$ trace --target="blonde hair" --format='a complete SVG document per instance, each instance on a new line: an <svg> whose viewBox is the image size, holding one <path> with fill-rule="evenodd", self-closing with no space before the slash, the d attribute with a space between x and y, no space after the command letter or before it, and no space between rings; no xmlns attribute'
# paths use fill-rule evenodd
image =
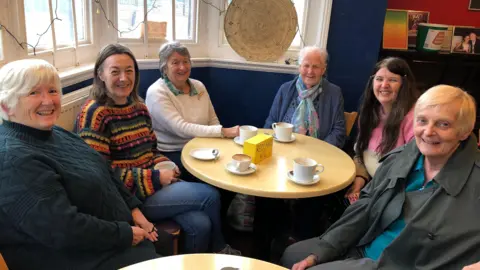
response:
<svg viewBox="0 0 480 270"><path fill-rule="evenodd" d="M25 59L8 63L0 69L0 105L9 109L15 108L21 96L25 96L37 85L45 83L53 83L59 92L61 92L61 85L59 76L55 67L46 61L39 59ZM0 110L0 125L5 120L9 120L8 114L2 107Z"/></svg>
<svg viewBox="0 0 480 270"><path fill-rule="evenodd" d="M457 116L457 120L459 124L459 134L465 134L470 133L473 131L476 119L476 104L474 98L469 94L460 88L447 85L439 85L431 88L421 95L416 104L415 109L415 118L419 111L428 107L447 106L453 103L458 102L460 106Z"/></svg>

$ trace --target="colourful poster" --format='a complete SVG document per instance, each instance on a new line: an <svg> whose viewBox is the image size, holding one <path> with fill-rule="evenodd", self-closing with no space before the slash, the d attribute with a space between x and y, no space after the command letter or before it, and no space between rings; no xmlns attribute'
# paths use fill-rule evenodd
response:
<svg viewBox="0 0 480 270"><path fill-rule="evenodd" d="M388 9L386 13L383 32L383 49L408 49L408 10L394 10Z"/></svg>

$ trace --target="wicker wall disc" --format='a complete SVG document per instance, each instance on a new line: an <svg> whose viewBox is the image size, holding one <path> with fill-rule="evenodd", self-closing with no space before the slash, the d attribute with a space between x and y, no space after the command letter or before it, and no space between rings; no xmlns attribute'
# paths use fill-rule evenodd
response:
<svg viewBox="0 0 480 270"><path fill-rule="evenodd" d="M252 61L275 61L288 49L295 36L297 27L297 16L295 8L291 0L233 0L227 10L224 21L224 28L226 37L231 47L240 55L246 59Z"/></svg>

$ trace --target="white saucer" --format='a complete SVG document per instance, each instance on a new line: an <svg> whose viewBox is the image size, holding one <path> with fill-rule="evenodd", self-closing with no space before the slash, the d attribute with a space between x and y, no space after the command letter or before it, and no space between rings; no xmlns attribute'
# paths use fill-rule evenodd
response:
<svg viewBox="0 0 480 270"><path fill-rule="evenodd" d="M239 145L243 146L244 144L245 143L241 141L239 136L238 136L234 138L234 142Z"/></svg>
<svg viewBox="0 0 480 270"><path fill-rule="evenodd" d="M215 156L213 154L213 150L217 150L218 153L217 158L220 154L220 153L218 149L214 148L199 148L195 149L192 149L189 154L193 157L197 159L204 160L211 160L215 159Z"/></svg>
<svg viewBox="0 0 480 270"><path fill-rule="evenodd" d="M255 164L251 163L249 167L246 171L241 172L236 170L236 169L231 162L227 162L229 163L225 164L225 169L230 172L237 175L247 175L256 172L257 168Z"/></svg>
<svg viewBox="0 0 480 270"><path fill-rule="evenodd" d="M290 140L281 140L277 139L275 134L273 134L273 139L278 142L287 143L292 142L296 140L296 138L294 134L291 134L291 136Z"/></svg>
<svg viewBox="0 0 480 270"><path fill-rule="evenodd" d="M308 186L309 185L313 185L319 182L320 180L320 176L317 174L314 175L313 180L313 181L308 183L304 182L296 181L293 175L293 171L290 171L287 173L288 179L297 184L302 185Z"/></svg>

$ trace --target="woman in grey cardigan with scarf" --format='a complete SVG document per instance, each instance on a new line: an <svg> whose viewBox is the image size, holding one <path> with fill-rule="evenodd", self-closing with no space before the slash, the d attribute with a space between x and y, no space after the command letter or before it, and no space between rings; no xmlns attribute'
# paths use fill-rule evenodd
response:
<svg viewBox="0 0 480 270"><path fill-rule="evenodd" d="M306 47L300 51L299 58L299 76L293 80L285 83L281 86L274 100L268 117L265 124L265 128L271 128L272 123L281 122L286 122L294 125L294 132L311 136L327 142L341 149L345 143L346 135L344 113L344 102L341 90L340 88L323 77L327 67L327 63L328 53L324 50L317 47Z"/></svg>
<svg viewBox="0 0 480 270"><path fill-rule="evenodd" d="M327 80L324 76L327 66L328 53L324 50L317 47L304 47L299 54L299 76L289 82L284 83L280 88L274 100L268 117L265 124L265 128L271 128L273 122L286 122L294 125L294 132L317 138L341 149L345 143L346 135L344 113L344 101L340 88ZM285 233L284 229L287 225L284 215L279 215L275 213L287 213L290 207L284 204L283 200L263 198L256 198L256 205L255 226L258 256L263 259L270 259L268 254L271 238L278 237L280 233ZM324 204L321 196L316 198L304 199L291 201L293 205L293 230L287 233L286 238L280 237L280 242L288 241L289 242L310 238L319 233L321 229L319 217ZM274 248L286 243L273 244ZM270 229L276 227L276 231Z"/></svg>

